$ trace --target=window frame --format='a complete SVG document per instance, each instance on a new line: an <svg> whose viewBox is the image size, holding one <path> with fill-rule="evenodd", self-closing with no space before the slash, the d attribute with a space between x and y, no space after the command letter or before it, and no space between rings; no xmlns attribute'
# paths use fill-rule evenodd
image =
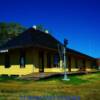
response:
<svg viewBox="0 0 100 100"><path fill-rule="evenodd" d="M26 57L25 50L21 50L20 53L20 57L19 61L20 65L20 68L25 68L26 66ZM22 60L23 60L23 61L22 62Z"/></svg>

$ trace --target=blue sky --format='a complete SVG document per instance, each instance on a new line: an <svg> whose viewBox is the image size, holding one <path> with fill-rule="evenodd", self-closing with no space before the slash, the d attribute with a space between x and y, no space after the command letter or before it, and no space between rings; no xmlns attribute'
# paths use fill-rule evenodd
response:
<svg viewBox="0 0 100 100"><path fill-rule="evenodd" d="M97 58L100 57L100 44L99 40L100 36L100 4L99 0L0 0L0 22L16 22L22 24L23 26L30 27L34 25L42 24L46 28L58 39L61 41L65 38L69 40L68 48L69 47L76 50L77 50L81 52Z"/></svg>

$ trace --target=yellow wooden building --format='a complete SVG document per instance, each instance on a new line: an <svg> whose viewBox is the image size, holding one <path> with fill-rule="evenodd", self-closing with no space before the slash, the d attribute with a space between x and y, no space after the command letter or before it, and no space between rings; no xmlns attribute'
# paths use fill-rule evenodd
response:
<svg viewBox="0 0 100 100"><path fill-rule="evenodd" d="M63 72L63 61L59 55L58 48L58 44L61 45L63 44L61 43L50 34L46 32L43 32L39 30L33 28L29 28L29 29L22 33L18 36L10 40L5 44L0 47L0 75L20 75L26 75L31 73L48 72ZM95 70L96 66L96 59L85 54L83 54L77 51L67 48L67 55L66 53L67 61L67 68L66 70L70 72L73 71L88 71Z"/></svg>

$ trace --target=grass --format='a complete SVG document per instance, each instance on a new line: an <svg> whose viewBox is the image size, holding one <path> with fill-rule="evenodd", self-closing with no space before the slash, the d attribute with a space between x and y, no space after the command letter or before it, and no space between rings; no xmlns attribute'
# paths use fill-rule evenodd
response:
<svg viewBox="0 0 100 100"><path fill-rule="evenodd" d="M13 78L4 77L0 77L0 100L20 100L20 96L80 96L81 100L100 100L100 73L96 73L92 74L80 75L70 76L69 75L70 81L63 81L61 76L57 77L53 77L48 79L43 79L36 81L32 80L28 81L24 80L20 80Z"/></svg>

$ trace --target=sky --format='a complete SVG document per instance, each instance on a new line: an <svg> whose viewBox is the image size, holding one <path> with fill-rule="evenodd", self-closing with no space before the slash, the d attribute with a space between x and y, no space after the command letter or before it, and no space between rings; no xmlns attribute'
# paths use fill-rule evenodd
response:
<svg viewBox="0 0 100 100"><path fill-rule="evenodd" d="M42 25L47 29L48 29L51 34L62 42L63 42L64 38L68 39L68 47L78 51L84 53L93 57L98 58L100 57L100 40L99 42L100 34L100 1L98 0L0 0L0 22L5 22L9 23L10 22L14 22L19 23L28 28L33 26L34 25Z"/></svg>

